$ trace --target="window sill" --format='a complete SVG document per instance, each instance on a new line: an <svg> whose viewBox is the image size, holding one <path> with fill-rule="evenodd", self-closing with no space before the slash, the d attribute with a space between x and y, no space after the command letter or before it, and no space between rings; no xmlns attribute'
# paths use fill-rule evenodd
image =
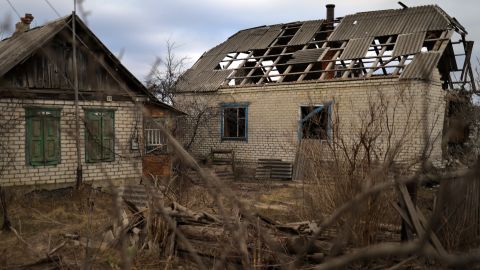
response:
<svg viewBox="0 0 480 270"><path fill-rule="evenodd" d="M221 138L221 142L226 141L243 141L247 142L249 140L246 138Z"/></svg>
<svg viewBox="0 0 480 270"><path fill-rule="evenodd" d="M61 163L51 164L35 164L27 163L27 166L30 167L38 168L39 167L54 167L60 164Z"/></svg>

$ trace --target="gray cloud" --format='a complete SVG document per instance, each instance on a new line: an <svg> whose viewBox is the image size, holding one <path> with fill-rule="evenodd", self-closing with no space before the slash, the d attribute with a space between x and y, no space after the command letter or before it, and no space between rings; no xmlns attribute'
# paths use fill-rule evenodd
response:
<svg viewBox="0 0 480 270"><path fill-rule="evenodd" d="M144 0L86 0L84 8L92 12L88 18L89 26L114 54L118 54L123 48L125 52L122 61L140 80L144 79L156 57L164 53L166 40L174 41L178 46L177 55L190 57L190 65L205 51L223 41L239 30L256 26L295 21L324 18L327 1L309 0L288 1L284 0L250 0L236 1L214 0L200 0L196 1L186 0L166 1ZM478 22L477 14L480 4L475 0L462 1L461 6L458 2L445 0L432 2L425 0L416 1L402 0L408 6L437 4L452 16L457 18L469 31L469 40L480 41L480 30L476 26ZM336 5L336 15L341 16L361 11L383 9L400 8L396 1L379 0L361 1L345 0L347 1L328 1ZM56 19L56 15L44 1L12 0L19 13L32 12L35 17L35 24L39 25L49 20ZM49 0L62 15L70 14L73 7L72 1L58 0ZM5 1L0 1L0 16L4 17L11 12L13 23L18 20ZM480 56L479 52L475 49L475 56Z"/></svg>

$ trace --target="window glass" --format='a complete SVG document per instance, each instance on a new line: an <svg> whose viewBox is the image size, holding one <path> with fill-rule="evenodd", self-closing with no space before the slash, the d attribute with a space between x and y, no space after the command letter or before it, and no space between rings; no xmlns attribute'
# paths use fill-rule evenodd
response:
<svg viewBox="0 0 480 270"><path fill-rule="evenodd" d="M232 105L232 106L225 105L222 109L222 140L246 140L247 136L247 106L236 106Z"/></svg>

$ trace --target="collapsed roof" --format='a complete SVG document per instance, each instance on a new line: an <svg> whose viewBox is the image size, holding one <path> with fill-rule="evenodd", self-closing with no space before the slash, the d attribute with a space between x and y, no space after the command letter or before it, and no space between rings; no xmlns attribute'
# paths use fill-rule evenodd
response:
<svg viewBox="0 0 480 270"><path fill-rule="evenodd" d="M451 17L436 5L414 7L398 9L363 12L335 19L333 15L333 5L327 5L327 19L297 22L252 28L240 31L224 42L206 52L182 77L178 84L179 92L215 91L220 88L284 83L305 82L359 78L392 77L402 79L428 79L435 67L439 68L445 89L466 88L473 88L470 61L471 50L473 42L465 40L466 32L456 19ZM455 54L454 45L463 45L463 54ZM456 58L462 56L463 68L458 68ZM451 40L453 34L461 35L461 39L455 42Z"/></svg>

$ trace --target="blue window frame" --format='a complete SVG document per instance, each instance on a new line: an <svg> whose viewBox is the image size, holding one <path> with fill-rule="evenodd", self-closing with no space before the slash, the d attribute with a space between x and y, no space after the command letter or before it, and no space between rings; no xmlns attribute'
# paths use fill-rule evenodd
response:
<svg viewBox="0 0 480 270"><path fill-rule="evenodd" d="M330 140L332 137L332 104L331 103L327 104L317 105L304 106L300 106L299 136L299 139L309 139Z"/></svg>
<svg viewBox="0 0 480 270"><path fill-rule="evenodd" d="M240 140L247 141L248 135L248 103L220 103L221 111L221 140Z"/></svg>

